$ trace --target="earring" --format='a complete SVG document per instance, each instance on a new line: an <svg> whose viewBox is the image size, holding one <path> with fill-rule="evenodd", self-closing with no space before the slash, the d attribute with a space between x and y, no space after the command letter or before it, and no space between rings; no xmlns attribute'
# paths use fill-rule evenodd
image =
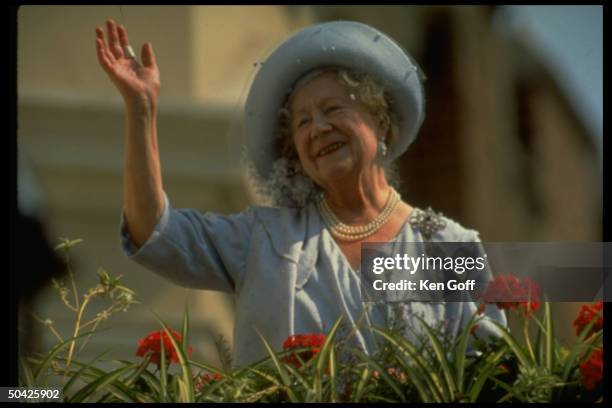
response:
<svg viewBox="0 0 612 408"><path fill-rule="evenodd" d="M384 157L386 156L388 148L387 147L385 143L384 139L380 139L378 142L377 146L378 150L379 151L381 156Z"/></svg>

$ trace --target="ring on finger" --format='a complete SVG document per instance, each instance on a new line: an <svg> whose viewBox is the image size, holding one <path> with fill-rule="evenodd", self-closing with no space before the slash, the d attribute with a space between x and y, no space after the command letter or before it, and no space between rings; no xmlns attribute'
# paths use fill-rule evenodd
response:
<svg viewBox="0 0 612 408"><path fill-rule="evenodd" d="M126 57L127 58L132 59L136 59L136 56L131 46L129 45L123 47L124 54Z"/></svg>

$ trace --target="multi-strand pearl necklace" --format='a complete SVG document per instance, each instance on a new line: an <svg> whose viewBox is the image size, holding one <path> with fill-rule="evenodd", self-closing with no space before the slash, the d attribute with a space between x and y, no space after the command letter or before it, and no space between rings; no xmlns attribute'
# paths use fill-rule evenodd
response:
<svg viewBox="0 0 612 408"><path fill-rule="evenodd" d="M340 239L350 241L363 239L373 234L385 224L386 224L397 205L401 199L400 195L392 188L391 188L384 207L378 216L368 224L360 226L352 226L342 223L328 205L327 201L323 198L316 203L323 220L334 236Z"/></svg>

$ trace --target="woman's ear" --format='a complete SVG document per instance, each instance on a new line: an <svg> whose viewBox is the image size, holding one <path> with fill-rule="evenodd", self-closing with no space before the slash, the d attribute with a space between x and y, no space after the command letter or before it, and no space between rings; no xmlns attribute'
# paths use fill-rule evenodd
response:
<svg viewBox="0 0 612 408"><path fill-rule="evenodd" d="M381 132L384 136L384 141L388 141L392 140L392 131L393 131L390 118L389 117L385 115L381 115L379 118L378 122Z"/></svg>

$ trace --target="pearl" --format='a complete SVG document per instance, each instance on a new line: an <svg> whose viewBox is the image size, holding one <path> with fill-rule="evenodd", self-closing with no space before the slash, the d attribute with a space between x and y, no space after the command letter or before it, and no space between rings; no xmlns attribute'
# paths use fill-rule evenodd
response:
<svg viewBox="0 0 612 408"><path fill-rule="evenodd" d="M342 223L329 206L326 200L323 198L316 203L324 222L334 236L344 240L359 240L372 235L387 223L394 210L401 199L399 194L392 188L391 188L384 207L380 214L368 224L361 226L352 226Z"/></svg>

